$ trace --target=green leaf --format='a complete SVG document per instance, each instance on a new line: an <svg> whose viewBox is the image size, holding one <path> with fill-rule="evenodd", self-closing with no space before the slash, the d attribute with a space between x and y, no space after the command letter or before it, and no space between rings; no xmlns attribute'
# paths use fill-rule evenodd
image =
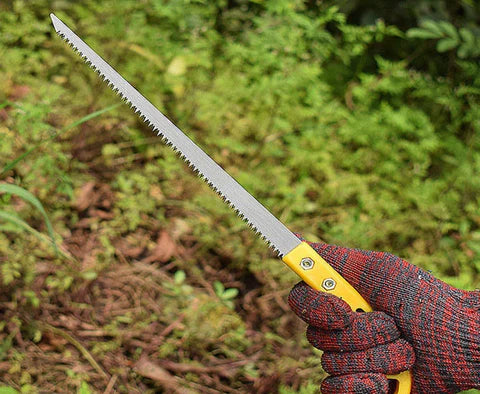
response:
<svg viewBox="0 0 480 394"><path fill-rule="evenodd" d="M459 46L457 53L458 56L463 59L468 57L468 56L471 52L471 46L466 43L464 43Z"/></svg>
<svg viewBox="0 0 480 394"><path fill-rule="evenodd" d="M463 42L458 49L457 53L460 58L465 58L475 56L480 52L480 44L471 30L465 28L461 28L459 32L461 38Z"/></svg>
<svg viewBox="0 0 480 394"><path fill-rule="evenodd" d="M450 23L446 21L439 21L438 24L439 28L448 36L452 38L457 40L459 39L459 35L455 27Z"/></svg>
<svg viewBox="0 0 480 394"><path fill-rule="evenodd" d="M121 151L120 147L116 144L105 144L102 148L102 155L107 156L112 156L117 155L121 153Z"/></svg>
<svg viewBox="0 0 480 394"><path fill-rule="evenodd" d="M471 30L465 28L461 28L459 32L462 39L467 43L474 44L475 40L475 36Z"/></svg>
<svg viewBox="0 0 480 394"><path fill-rule="evenodd" d="M39 210L44 218L46 224L47 230L52 241L53 246L57 254L59 252L55 241L53 229L52 225L44 208L40 201L31 193L25 189L16 185L3 183L4 184L0 184L0 193L6 193L16 195L32 205Z"/></svg>
<svg viewBox="0 0 480 394"><path fill-rule="evenodd" d="M429 39L433 39L438 38L438 34L432 32L428 30L420 28L412 28L407 31L407 37L412 38Z"/></svg>
<svg viewBox="0 0 480 394"><path fill-rule="evenodd" d="M238 289L234 288L229 288L224 291L222 298L227 300L235 298L238 294Z"/></svg>
<svg viewBox="0 0 480 394"><path fill-rule="evenodd" d="M186 277L186 275L184 271L183 270L179 270L175 272L174 276L174 280L175 284L179 285L183 283L185 281Z"/></svg>
<svg viewBox="0 0 480 394"><path fill-rule="evenodd" d="M419 25L425 29L433 33L431 34L436 34L436 37L439 38L444 36L444 33L439 24L439 23L432 20L425 20Z"/></svg>
<svg viewBox="0 0 480 394"><path fill-rule="evenodd" d="M88 270L81 273L82 278L86 279L87 280L92 280L96 279L98 275L95 271L92 270Z"/></svg>
<svg viewBox="0 0 480 394"><path fill-rule="evenodd" d="M438 52L445 52L454 48L458 46L458 40L450 38L445 38L440 40L439 40L436 47Z"/></svg>
<svg viewBox="0 0 480 394"><path fill-rule="evenodd" d="M213 286L216 294L220 297L224 294L223 293L225 290L224 286L220 281L216 280L213 282Z"/></svg>

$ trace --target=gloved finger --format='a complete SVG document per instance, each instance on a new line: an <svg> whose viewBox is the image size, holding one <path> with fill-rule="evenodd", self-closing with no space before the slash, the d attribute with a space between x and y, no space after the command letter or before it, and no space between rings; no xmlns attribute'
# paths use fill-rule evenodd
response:
<svg viewBox="0 0 480 394"><path fill-rule="evenodd" d="M415 294L419 293L425 281L437 281L432 275L425 271L390 253L360 250L340 247L334 245L309 243L340 275L341 275L358 291L375 310L381 310L395 317L398 312L398 303L407 304L415 301Z"/></svg>
<svg viewBox="0 0 480 394"><path fill-rule="evenodd" d="M368 313L354 313L352 323L343 329L339 330L326 330L313 326L309 326L307 330L307 339L312 345L320 350L338 352L351 352L363 350L387 343L392 342L400 337L400 333L392 317L382 312L375 311Z"/></svg>
<svg viewBox="0 0 480 394"><path fill-rule="evenodd" d="M330 376L323 380L321 387L321 394L336 394L340 393L345 394L385 394L389 393L389 385L388 380L385 375L376 373L358 373L360 374L355 374L339 376Z"/></svg>
<svg viewBox="0 0 480 394"><path fill-rule="evenodd" d="M322 356L322 365L325 371L332 375L342 375L366 372L371 372L389 374L395 374L411 368L415 361L415 355L412 347L405 339L399 339L393 342L375 347L366 350L354 352L325 352Z"/></svg>
<svg viewBox="0 0 480 394"><path fill-rule="evenodd" d="M349 305L338 297L315 290L303 282L299 282L291 291L288 298L289 305L296 314L303 320L310 325L326 329L341 329L347 327L351 322L353 318L353 313Z"/></svg>

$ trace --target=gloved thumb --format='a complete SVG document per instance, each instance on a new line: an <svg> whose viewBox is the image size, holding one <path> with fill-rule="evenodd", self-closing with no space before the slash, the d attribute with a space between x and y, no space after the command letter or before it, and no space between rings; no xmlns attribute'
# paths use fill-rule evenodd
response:
<svg viewBox="0 0 480 394"><path fill-rule="evenodd" d="M324 259L357 290L374 309L395 315L400 305L407 306L416 301L415 296L426 281L432 283L437 280L427 272L390 253L346 248L334 245L309 243L317 252Z"/></svg>

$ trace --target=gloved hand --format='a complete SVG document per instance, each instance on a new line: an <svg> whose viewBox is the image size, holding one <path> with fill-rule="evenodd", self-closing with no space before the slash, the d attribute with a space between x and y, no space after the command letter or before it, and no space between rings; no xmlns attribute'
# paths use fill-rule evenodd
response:
<svg viewBox="0 0 480 394"><path fill-rule="evenodd" d="M355 312L343 301L335 296L313 290L303 282L298 283L289 294L289 303L294 312L308 324L307 338L314 347L323 350L322 365L329 376L322 382L322 394L336 393L389 393L389 386L385 374L394 374L410 368L413 376L412 393L454 393L471 388L480 388L480 291L470 292L456 289L437 279L423 270L389 253L357 250L324 244L310 244L313 248L365 298L375 311L369 313Z"/></svg>

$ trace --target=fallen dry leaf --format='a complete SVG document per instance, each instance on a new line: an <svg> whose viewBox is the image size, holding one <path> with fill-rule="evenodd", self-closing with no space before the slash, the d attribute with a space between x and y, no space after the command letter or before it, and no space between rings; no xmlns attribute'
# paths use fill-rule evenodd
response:
<svg viewBox="0 0 480 394"><path fill-rule="evenodd" d="M138 245L132 242L128 242L132 240L130 240L125 238L120 238L114 242L114 245L117 251L124 255L125 257L138 258L143 252L145 248L142 244Z"/></svg>
<svg viewBox="0 0 480 394"><path fill-rule="evenodd" d="M108 184L100 184L95 181L89 181L80 187L76 192L75 206L79 211L83 211L90 207L89 213L88 211L89 216L97 216L104 219L110 219L113 217L111 212L106 212L111 208L113 200L113 194ZM94 209L99 208L101 209Z"/></svg>
<svg viewBox="0 0 480 394"><path fill-rule="evenodd" d="M170 236L166 231L162 231L159 235L157 240L157 244L151 252L151 254L141 261L147 263L156 262L165 262L169 260L174 254L176 250L176 244Z"/></svg>
<svg viewBox="0 0 480 394"><path fill-rule="evenodd" d="M0 111L0 120L6 121L8 118L8 113L6 109L4 108L3 107Z"/></svg>
<svg viewBox="0 0 480 394"><path fill-rule="evenodd" d="M95 200L94 188L95 186L95 181L89 181L82 186L79 191L75 203L76 208L80 211L87 209L91 205L92 205Z"/></svg>
<svg viewBox="0 0 480 394"><path fill-rule="evenodd" d="M107 212L103 210L99 209L95 209L91 208L93 209L89 209L89 215L93 217L98 217L102 219L110 220L114 218L115 216L113 212Z"/></svg>
<svg viewBox="0 0 480 394"><path fill-rule="evenodd" d="M27 95L30 91L30 87L26 85L14 85L13 87L12 85L8 98L12 101L16 101L21 99Z"/></svg>
<svg viewBox="0 0 480 394"><path fill-rule="evenodd" d="M180 386L179 387L178 378L172 375L163 368L149 360L145 357L141 357L134 365L134 370L140 375L151 379L155 381L161 385L165 389L175 393L182 394L188 394L193 392L187 389Z"/></svg>

